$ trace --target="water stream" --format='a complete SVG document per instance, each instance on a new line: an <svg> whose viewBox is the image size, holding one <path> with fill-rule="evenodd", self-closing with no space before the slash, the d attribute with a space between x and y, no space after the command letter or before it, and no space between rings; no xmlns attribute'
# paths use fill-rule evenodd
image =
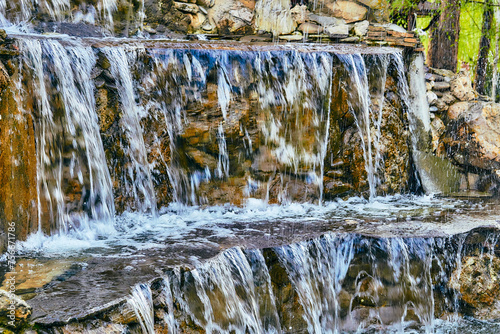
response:
<svg viewBox="0 0 500 334"><path fill-rule="evenodd" d="M156 41L142 39L80 38L18 33L14 36L20 53L13 89L18 109L33 116L36 149L38 226L26 240L17 244L20 261L36 261L64 269L45 283L28 277L19 290L35 307L34 319L42 326L59 326L68 319L82 321L113 310L94 311L103 305L132 309L135 321L119 325L142 333L203 331L207 333L299 333L452 332L471 327L474 332L497 329L499 324L468 320L465 315L483 316L464 306L468 291L460 284L480 271L495 272L500 217L496 200L456 200L429 195L441 192L419 158L427 150L420 140L429 133L429 116L422 93L423 77L407 71L401 49L327 45L244 45L240 43ZM0 0L0 15L16 24L29 20L34 2L20 1L13 17L12 4ZM117 3L105 0L97 2L97 13L111 27ZM51 17L60 21L67 17L68 2L53 0L47 8ZM143 29L144 1L139 3L139 29ZM428 194L419 196L409 192L421 185ZM488 304L487 315L495 315L495 304ZM272 10L286 22L288 13L276 13L281 5ZM390 145L397 140L404 144L391 151ZM418 58L412 63L419 71L423 65ZM396 172L391 163L404 160ZM118 306L116 296L127 297ZM416 168L415 180L407 176ZM488 279L498 285L494 273ZM98 319L107 325L109 316ZM268 7L259 2L261 12Z"/></svg>

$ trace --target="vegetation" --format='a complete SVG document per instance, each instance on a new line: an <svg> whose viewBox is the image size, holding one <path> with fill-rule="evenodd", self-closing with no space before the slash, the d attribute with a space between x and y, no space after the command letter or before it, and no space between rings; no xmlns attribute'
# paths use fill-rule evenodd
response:
<svg viewBox="0 0 500 334"><path fill-rule="evenodd" d="M392 0L391 4L392 11L391 16L392 22L411 30L417 29L427 50L427 64L432 67L445 68L455 71L466 70L470 72L477 91L482 94L492 96L499 100L498 88L498 42L500 34L500 0Z"/></svg>

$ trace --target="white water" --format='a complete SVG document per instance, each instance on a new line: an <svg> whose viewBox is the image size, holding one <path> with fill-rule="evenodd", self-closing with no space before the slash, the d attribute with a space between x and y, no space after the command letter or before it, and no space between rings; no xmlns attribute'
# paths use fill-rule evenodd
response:
<svg viewBox="0 0 500 334"><path fill-rule="evenodd" d="M174 270L173 277L166 279L164 291L172 288L172 292L166 291L163 295L165 304L170 304L169 298L174 298L179 305L181 310L208 333L280 333L281 329L275 303L270 277L262 254L259 250L245 251L239 248L232 248L199 266L187 274L183 274L178 270ZM186 289L191 285L189 277L193 280L195 294ZM172 328L176 328L177 324L172 320L168 321L173 324Z"/></svg>
<svg viewBox="0 0 500 334"><path fill-rule="evenodd" d="M129 209L141 212L151 212L154 216L156 213L156 197L146 150L142 128L140 123L142 110L135 100L136 94L134 90L134 85L130 68L136 59L136 55L135 51L127 53L123 48L114 47L103 50L109 60L111 65L110 70L116 81L120 98L122 116L120 120L121 127L124 132L127 139L122 147L129 161L126 174L120 176L126 189L125 194L134 198L134 207ZM127 58L131 56L131 61Z"/></svg>
<svg viewBox="0 0 500 334"><path fill-rule="evenodd" d="M49 15L52 19L58 22L62 22L73 21L77 23L83 19L86 22L94 25L96 23L94 16L95 10L92 4L88 4L84 1L79 4L79 9L73 18L72 10L70 0L0 0L0 28L5 28L11 26L22 26L29 22L36 14L45 13ZM102 22L105 27L111 32L113 32L113 15L117 9L117 0L98 0L97 4L97 8L100 18L99 22ZM140 9L139 17L144 21L144 3Z"/></svg>
<svg viewBox="0 0 500 334"><path fill-rule="evenodd" d="M95 57L91 48L76 44L71 47L64 47L57 41L20 40L20 48L25 56L23 60L33 71L33 86L25 88L33 91L36 103L36 107L41 116L36 124L37 144L38 193L45 198L38 200L39 220L41 219L42 201L48 200L51 220L55 222L59 233L67 233L71 228L84 229L90 218L99 221L111 221L114 216L114 202L111 181L100 136L93 91L94 83L89 77L95 62ZM82 188L82 196L88 196L87 216L80 213L73 214L66 204L63 186L64 179L77 179ZM61 99L63 110L57 110L49 101L54 84ZM71 162L69 171L63 167L63 158L71 155ZM55 112L64 112L64 121L56 120ZM27 101L18 84L22 97L18 99ZM46 79L50 74L53 78L52 83ZM43 68L44 63L52 64L51 67ZM68 142L71 142L72 149L66 148Z"/></svg>
<svg viewBox="0 0 500 334"><path fill-rule="evenodd" d="M143 334L155 334L154 323L154 312L153 305L152 294L151 290L149 286L145 284L139 284L134 287L132 291L131 295L127 300L128 305L133 309L141 327Z"/></svg>

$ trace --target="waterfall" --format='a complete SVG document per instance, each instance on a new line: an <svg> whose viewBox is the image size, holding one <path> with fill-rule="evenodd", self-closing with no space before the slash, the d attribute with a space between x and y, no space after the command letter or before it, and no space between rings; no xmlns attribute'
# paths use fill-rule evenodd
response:
<svg viewBox="0 0 500 334"><path fill-rule="evenodd" d="M379 183L378 172L381 166L382 158L380 154L381 123L382 123L385 86L390 59L395 54L383 55L373 55L374 60L374 65L368 67L363 57L359 54L338 55L339 57L348 68L355 89L351 93L354 97L349 102L353 114L360 134L369 188L369 198L372 199L376 197L377 193L377 187ZM372 105L372 98L368 79L369 71L374 69L379 73L376 74L377 88L378 90L377 95L378 105Z"/></svg>
<svg viewBox="0 0 500 334"><path fill-rule="evenodd" d="M339 333L340 304L338 298L344 280L351 261L353 257L353 240L344 240L328 233L322 240L316 239L312 243L304 242L275 249L280 260L284 266L298 294L300 303L304 309L304 315L309 333ZM309 254L317 254L313 257Z"/></svg>
<svg viewBox="0 0 500 334"><path fill-rule="evenodd" d="M175 270L170 278L165 279L162 297L164 302L167 306L171 297L175 300L185 315L208 333L227 333L231 332L242 333L280 333L281 329L275 303L270 276L265 263L265 259L260 251L244 251L239 248L233 248L208 261L189 273L185 273ZM169 319L169 324L176 328L175 322Z"/></svg>
<svg viewBox="0 0 500 334"><path fill-rule="evenodd" d="M153 305L152 294L151 290L149 286L145 284L139 284L134 287L131 296L127 300L128 305L133 309L141 327L143 334L155 334L154 321L154 314Z"/></svg>
<svg viewBox="0 0 500 334"><path fill-rule="evenodd" d="M0 28L5 28L11 25L17 25L28 22L38 14L47 13L53 21L61 22L79 20L77 13L73 18L70 0L0 0ZM86 15L92 16L95 11L93 4L97 6L98 11L100 16L100 20L109 31L113 32L113 15L117 9L117 0L98 0L96 5L93 1L88 3L84 1L79 2L80 15L83 15L82 11L87 10ZM142 4L140 18L144 21L144 4ZM86 20L94 25L94 18Z"/></svg>
<svg viewBox="0 0 500 334"><path fill-rule="evenodd" d="M471 232L445 237L370 237L357 234L329 233L308 241L258 250L244 250L238 247L229 249L189 270L177 267L167 272L161 284L155 283L158 295L154 309L161 307L165 321L171 333L179 332L186 325L192 328L201 327L209 333L291 333L299 332L318 333L371 332L375 331L404 332L415 330L419 332L432 333L436 330L435 310L457 314L462 307L457 303L460 288L459 283L463 256L475 249L479 257L490 259L494 256L494 248L498 241L498 233L487 233L483 241L475 245L466 245L465 240L476 232Z"/></svg>
<svg viewBox="0 0 500 334"><path fill-rule="evenodd" d="M446 194L458 192L460 183L460 174L456 166L455 166L447 160L437 157L430 152L430 112L426 96L426 92L424 74L424 60L422 55L415 56L409 67L408 82L405 73L406 73L403 59L401 54L397 54L396 61L397 72L400 77L398 83L401 89L401 96L408 107L413 159L419 174L419 178L422 186L426 193L431 194L445 193Z"/></svg>
<svg viewBox="0 0 500 334"><path fill-rule="evenodd" d="M116 79L121 104L122 116L120 123L125 134L126 138L126 142L122 144L122 148L126 154L129 161L125 174L121 176L126 189L126 194L130 196L134 199L134 209L143 212L149 211L156 216L156 199L144 141L143 133L140 122L141 115L141 111L135 100L134 86L130 67L133 65L129 63L128 56L132 57L132 63L135 59L135 53L133 52L127 54L123 48L106 48L104 51L110 63L110 70L112 74Z"/></svg>
<svg viewBox="0 0 500 334"><path fill-rule="evenodd" d="M37 141L39 211L43 209L42 202L47 201L51 220L56 223L56 229L62 234L73 228L81 229L89 218L99 220L112 221L114 214L113 194L95 109L94 84L90 77L96 58L91 48L76 44L69 47L53 40L21 40L19 48L23 51L23 62L33 71L22 75L29 75L33 78L31 86L24 88L33 93L34 105L40 115L35 124ZM81 188L81 209L86 213L86 217L80 217L81 213L78 209L70 206L65 197L66 188ZM18 100L24 100L24 104L31 104L30 98L19 92L23 96ZM59 104L50 103L54 95L61 99ZM43 214L39 212L39 221Z"/></svg>

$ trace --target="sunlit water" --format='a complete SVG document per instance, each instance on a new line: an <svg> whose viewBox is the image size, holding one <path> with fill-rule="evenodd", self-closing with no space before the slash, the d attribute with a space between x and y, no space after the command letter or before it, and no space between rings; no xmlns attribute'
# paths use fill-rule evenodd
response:
<svg viewBox="0 0 500 334"><path fill-rule="evenodd" d="M500 213L496 202L445 198L438 198L431 196L400 196L378 197L370 201L357 197L325 203L321 206L310 204L270 205L261 200L251 199L242 207L228 205L222 206L188 206L173 204L161 210L158 217L144 214L126 212L116 217L112 227L106 223L92 222L92 229L73 230L66 234L57 234L49 236L38 233L31 235L27 241L19 242L18 247L19 252L24 255L65 256L94 253L103 255L117 253L127 246L137 250L153 248L161 248L175 244L217 245L218 240L237 239L254 233L257 237L272 240L277 244L293 241L293 236L287 235L286 228L293 228L300 232L297 237L315 236L328 231L356 233L385 237L399 236L406 237L446 236L466 232L476 227L483 226L500 227Z"/></svg>

